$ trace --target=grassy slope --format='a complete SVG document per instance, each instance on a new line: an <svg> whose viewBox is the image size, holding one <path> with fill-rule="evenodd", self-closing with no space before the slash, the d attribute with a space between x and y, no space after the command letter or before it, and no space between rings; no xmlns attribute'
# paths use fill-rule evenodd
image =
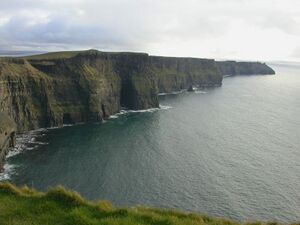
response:
<svg viewBox="0 0 300 225"><path fill-rule="evenodd" d="M194 213L183 213L171 210L165 210L141 207L127 208L113 208L111 204L105 201L93 202L89 202L80 197L77 193L65 190L63 187L58 187L45 193L41 193L26 187L18 188L8 183L0 183L0 224L7 225L86 225L107 224L140 225L144 224L159 225L199 225L240 225L239 223L232 221L218 218L214 218ZM263 223L251 223L257 225Z"/></svg>
<svg viewBox="0 0 300 225"><path fill-rule="evenodd" d="M84 51L62 51L60 52L53 52L41 54L29 56L21 57L29 60L37 60L42 59L46 60L57 59L64 59L71 58Z"/></svg>
<svg viewBox="0 0 300 225"><path fill-rule="evenodd" d="M88 50L72 51L48 52L50 53L39 54L30 56L22 56L17 58L23 58L29 60L47 60L64 59L68 59L74 57L79 54L87 54L89 53L94 54L98 53L99 55L100 53L112 55L121 55L123 54L128 55L126 54L135 55L146 54L148 53L136 52L102 52L97 50L91 49Z"/></svg>

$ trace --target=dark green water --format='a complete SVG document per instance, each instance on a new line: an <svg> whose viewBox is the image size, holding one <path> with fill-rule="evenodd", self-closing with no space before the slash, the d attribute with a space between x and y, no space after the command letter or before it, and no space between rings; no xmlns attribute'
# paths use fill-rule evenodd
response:
<svg viewBox="0 0 300 225"><path fill-rule="evenodd" d="M6 165L6 174L2 174L2 178L7 178L20 185L27 184L43 191L49 187L61 184L73 189L90 199L107 199L119 206L141 204L151 206L173 208L197 211L217 216L223 216L240 220L277 220L285 222L300 221L300 67L278 66L273 66L278 74L274 76L225 77L222 87L193 93L161 96L160 103L164 106L161 110L139 113L128 113L107 121L103 124L88 124L58 129L34 131L19 137L19 154L10 156Z"/></svg>

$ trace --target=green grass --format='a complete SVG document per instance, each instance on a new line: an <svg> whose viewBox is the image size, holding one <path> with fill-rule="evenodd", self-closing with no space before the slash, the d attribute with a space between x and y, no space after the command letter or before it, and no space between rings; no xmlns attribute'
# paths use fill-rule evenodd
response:
<svg viewBox="0 0 300 225"><path fill-rule="evenodd" d="M69 51L52 52L35 55L30 56L20 57L28 60L47 60L64 59L68 59L76 56L79 54L85 54L83 55L92 54L96 54L115 55L147 55L147 53L133 52L103 52L93 49L88 49L90 50Z"/></svg>
<svg viewBox="0 0 300 225"><path fill-rule="evenodd" d="M60 59L64 59L71 58L84 51L62 51L60 52L52 52L41 54L29 56L23 57L21 57L29 60L45 60Z"/></svg>
<svg viewBox="0 0 300 225"><path fill-rule="evenodd" d="M240 225L240 223L234 221L218 218L211 217L194 213L184 213L171 210L166 210L142 207L122 208L114 208L109 202L105 201L91 202L84 199L76 192L69 191L62 187L52 189L45 193L38 192L27 187L18 188L10 183L0 183L0 224L3 225L96 225L100 224L111 225L115 225L119 224L126 225L142 225L146 224L153 225L231 225ZM277 223L266 223L256 222L254 223L246 223L255 225L266 224L273 225Z"/></svg>

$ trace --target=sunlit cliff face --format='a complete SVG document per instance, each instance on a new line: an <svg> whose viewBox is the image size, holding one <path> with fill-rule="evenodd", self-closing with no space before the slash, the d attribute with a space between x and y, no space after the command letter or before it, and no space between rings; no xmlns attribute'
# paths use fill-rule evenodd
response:
<svg viewBox="0 0 300 225"><path fill-rule="evenodd" d="M261 60L300 60L300 2L296 0L254 0L250 1L240 0L230 0L226 1L216 0L114 0L110 1L98 0L46 0L42 1L34 0L2 0L0 4L0 50L36 50L43 51L96 48L103 50L110 50L143 51L158 55L187 56L218 58L231 58Z"/></svg>

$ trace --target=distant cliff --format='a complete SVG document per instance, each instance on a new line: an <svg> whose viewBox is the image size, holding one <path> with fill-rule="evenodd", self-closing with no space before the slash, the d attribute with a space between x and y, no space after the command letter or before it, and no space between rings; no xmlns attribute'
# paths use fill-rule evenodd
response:
<svg viewBox="0 0 300 225"><path fill-rule="evenodd" d="M264 64L256 63L219 62L209 59L164 57L152 56L142 53L106 53L93 50L74 52L59 52L21 58L0 58L0 112L4 112L15 121L18 131L22 131L34 129L41 127L60 126L65 123L73 123L91 121L100 121L107 117L120 111L121 107L132 109L143 109L155 107L159 107L158 92L171 92L189 88L193 86L204 87L221 86L223 74L273 74L273 70Z"/></svg>
<svg viewBox="0 0 300 225"><path fill-rule="evenodd" d="M164 92L166 93L190 88L192 86L205 87L209 87L220 86L222 83L222 75L219 71L215 61L211 59L186 58L166 57L150 56L150 64L154 71L157 81L157 85L159 92Z"/></svg>
<svg viewBox="0 0 300 225"><path fill-rule="evenodd" d="M258 75L262 75L275 74L275 71L264 63L256 62L245 62L227 61L220 61L216 63L222 75L229 75L233 76L238 75L254 75L252 74Z"/></svg>

